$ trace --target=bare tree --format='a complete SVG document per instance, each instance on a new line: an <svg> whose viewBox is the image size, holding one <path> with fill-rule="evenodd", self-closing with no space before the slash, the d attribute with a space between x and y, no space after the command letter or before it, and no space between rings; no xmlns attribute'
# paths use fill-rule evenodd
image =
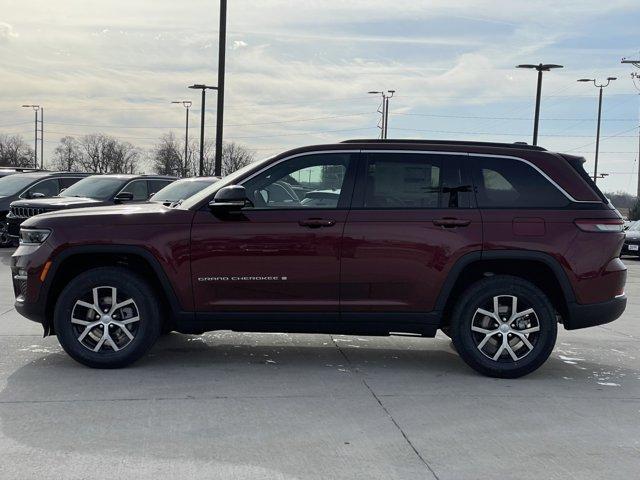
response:
<svg viewBox="0 0 640 480"><path fill-rule="evenodd" d="M161 136L158 144L154 146L151 153L153 168L156 173L166 175L174 175L186 177L197 172L197 168L194 170L193 158L194 160L193 152L197 150L197 145L195 141L190 142L187 154L187 159L184 158L184 144L176 138L172 132Z"/></svg>
<svg viewBox="0 0 640 480"><path fill-rule="evenodd" d="M56 170L74 172L82 171L82 160L83 154L80 143L73 137L69 136L65 136L60 140L60 144L55 148L53 160L51 162L51 167Z"/></svg>
<svg viewBox="0 0 640 480"><path fill-rule="evenodd" d="M18 135L11 136L2 134L0 134L0 166L21 167L34 167L34 152L32 148L27 145L22 136Z"/></svg>
<svg viewBox="0 0 640 480"><path fill-rule="evenodd" d="M255 157L254 153L242 145L233 142L229 143L224 143L222 155L222 176L226 176L247 165L255 161ZM210 176L214 175L215 167L215 141L205 142L204 155L204 175Z"/></svg>
<svg viewBox="0 0 640 480"><path fill-rule="evenodd" d="M102 134L91 134L81 137L79 142L82 150L82 156L80 162L81 166L84 171L95 173L134 173L136 170L136 165L140 155L140 151L130 143L120 141L115 138Z"/></svg>
<svg viewBox="0 0 640 480"><path fill-rule="evenodd" d="M154 171L159 174L174 175L185 177L199 175L199 140L192 140L189 145L186 162L184 158L184 144L171 133L160 136L159 143L154 146L151 152L151 157ZM223 147L222 164L222 175L225 176L255 161L254 153L238 143L225 143ZM215 169L215 140L206 140L204 145L203 166L203 176L213 176Z"/></svg>

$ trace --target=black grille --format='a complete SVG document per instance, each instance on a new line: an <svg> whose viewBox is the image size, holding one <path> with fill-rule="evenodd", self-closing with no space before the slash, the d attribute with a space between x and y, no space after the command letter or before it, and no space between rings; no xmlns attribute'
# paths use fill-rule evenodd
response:
<svg viewBox="0 0 640 480"><path fill-rule="evenodd" d="M28 218L40 214L44 213L48 210L38 207L25 207L17 206L15 207L11 207L11 212L15 217L22 218Z"/></svg>

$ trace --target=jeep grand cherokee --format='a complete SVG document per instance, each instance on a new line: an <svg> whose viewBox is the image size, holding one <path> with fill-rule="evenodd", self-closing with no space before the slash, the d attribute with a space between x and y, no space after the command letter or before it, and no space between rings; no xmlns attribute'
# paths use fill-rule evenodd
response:
<svg viewBox="0 0 640 480"><path fill-rule="evenodd" d="M556 340L558 322L568 331L613 321L624 312L626 269L619 256L624 237L622 218L584 172L581 159L526 145L436 141L359 140L342 143L296 149L243 168L174 207L152 204L74 209L31 217L21 226L21 245L11 259L17 311L43 325L46 334L55 334L68 354L85 365L104 368L123 367L144 355L164 329L193 334L214 330L334 333L372 335L410 333L432 338L440 328L451 337L458 353L466 363L486 376L519 377L535 370L549 357Z"/></svg>

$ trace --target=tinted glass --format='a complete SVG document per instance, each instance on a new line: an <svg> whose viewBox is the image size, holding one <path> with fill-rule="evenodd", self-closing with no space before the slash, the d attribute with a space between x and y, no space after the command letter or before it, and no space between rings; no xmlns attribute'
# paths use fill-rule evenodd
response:
<svg viewBox="0 0 640 480"><path fill-rule="evenodd" d="M214 180L185 180L174 182L160 190L152 197L152 200L158 202L175 202L186 199L210 185L214 183Z"/></svg>
<svg viewBox="0 0 640 480"><path fill-rule="evenodd" d="M536 170L526 163L512 159L475 157L476 165L474 179L477 189L477 200L479 208L560 208L568 205L569 201L563 193Z"/></svg>
<svg viewBox="0 0 640 480"><path fill-rule="evenodd" d="M57 179L54 178L41 181L27 190L24 195L25 198L39 198L55 196L59 193L59 185Z"/></svg>
<svg viewBox="0 0 640 480"><path fill-rule="evenodd" d="M473 192L472 183L468 166L468 158L465 156L443 156L441 208L472 208Z"/></svg>
<svg viewBox="0 0 640 480"><path fill-rule="evenodd" d="M441 170L440 160L436 156L407 153L381 153L368 155L364 201L364 208L384 208L405 209L438 208L440 192Z"/></svg>
<svg viewBox="0 0 640 480"><path fill-rule="evenodd" d="M86 197L100 200L104 200L111 197L122 188L126 181L125 179L94 176L82 179L61 193L61 196L68 197Z"/></svg>
<svg viewBox="0 0 640 480"><path fill-rule="evenodd" d="M158 192L169 185L172 184L172 180L148 180L147 182L149 195L154 194Z"/></svg>
<svg viewBox="0 0 640 480"><path fill-rule="evenodd" d="M123 192L128 192L133 194L133 201L142 201L147 200L149 196L147 186L147 180L137 180L131 182L122 189Z"/></svg>
<svg viewBox="0 0 640 480"><path fill-rule="evenodd" d="M295 158L278 164L244 183L248 197L252 202L255 208L337 208L350 159L351 154L319 154Z"/></svg>
<svg viewBox="0 0 640 480"><path fill-rule="evenodd" d="M0 178L0 196L7 196L14 195L22 191L26 187L31 184L38 180L32 176L26 176L18 174L7 176Z"/></svg>
<svg viewBox="0 0 640 480"><path fill-rule="evenodd" d="M82 179L79 177L63 177L58 179L62 188L67 188L76 183Z"/></svg>

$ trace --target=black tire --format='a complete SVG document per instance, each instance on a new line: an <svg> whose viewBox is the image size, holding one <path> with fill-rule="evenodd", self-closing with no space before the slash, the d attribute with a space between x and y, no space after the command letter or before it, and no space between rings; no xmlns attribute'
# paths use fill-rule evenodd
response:
<svg viewBox="0 0 640 480"><path fill-rule="evenodd" d="M555 345L557 334L557 322L554 308L547 296L533 284L517 277L501 275L485 278L475 283L462 294L453 312L451 327L452 338L455 348L461 357L470 367L487 376L502 378L516 378L529 374L538 368L547 360ZM523 343L516 343L521 346L519 352L525 352L521 358L517 354L514 347L499 354L498 351L505 341L500 333L488 335L472 331L472 321L494 322L487 330L498 331L500 323L489 316L477 313L477 309L483 308L496 297L503 297L499 302L504 302L507 296L517 297L519 302L534 310L535 315L520 317L522 322L530 321L530 326L540 326L537 332L525 335L534 349L529 348ZM492 360L486 350L495 346L495 352L499 356L498 360ZM522 334L504 333L511 337L513 343L518 342ZM490 337L482 351L479 347L485 335ZM518 359L514 360L511 354L512 350ZM514 328L509 332L520 332ZM474 328L478 328L478 324L474 322ZM516 312L523 311L517 307Z"/></svg>
<svg viewBox="0 0 640 480"><path fill-rule="evenodd" d="M92 368L121 368L133 363L145 354L155 342L160 334L162 322L162 318L156 293L143 279L128 269L115 267L101 267L84 272L72 280L63 290L57 300L54 311L54 328L60 343L66 352L77 361ZM128 344L116 351L105 341L106 346L95 352L85 345L93 336L100 335L101 331L112 326L100 325L91 330L91 335L85 336L85 344L79 341L78 330L86 328L72 323L72 313L78 318L78 308L76 302L90 295L95 287L115 287L117 291L116 297L133 299L135 305L129 309L136 311L138 320L126 328L135 330L131 340L116 329L116 334ZM126 321L123 310L119 310L114 316ZM87 313L86 320L96 320L96 313ZM95 312L90 307L85 312Z"/></svg>

